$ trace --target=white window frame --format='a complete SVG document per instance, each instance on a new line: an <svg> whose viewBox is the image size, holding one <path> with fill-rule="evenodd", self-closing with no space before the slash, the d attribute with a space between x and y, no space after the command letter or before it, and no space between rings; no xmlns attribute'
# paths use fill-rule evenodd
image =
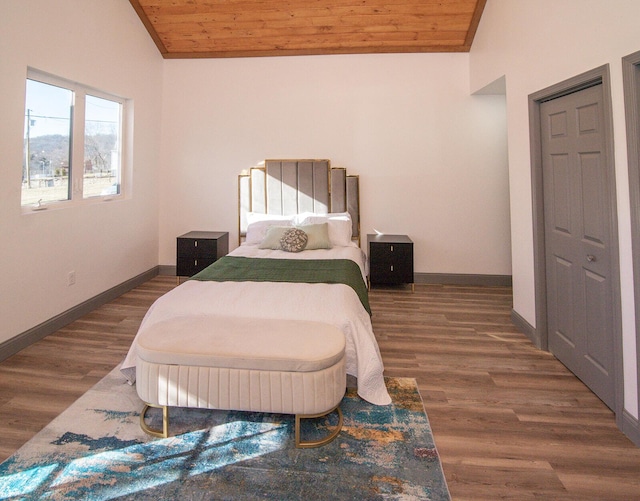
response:
<svg viewBox="0 0 640 501"><path fill-rule="evenodd" d="M130 165L128 152L130 148L130 136L129 131L132 120L130 113L131 105L128 99L28 67L26 79L33 80L63 88L73 92L73 98L71 120L69 171L69 188L70 196L68 200L52 201L43 202L39 205L22 205L22 214L31 213L47 209L55 209L125 199L129 191ZM119 103L121 107L120 125L119 180L119 193L115 194L93 196L85 198L83 194L84 182L85 106L86 94Z"/></svg>

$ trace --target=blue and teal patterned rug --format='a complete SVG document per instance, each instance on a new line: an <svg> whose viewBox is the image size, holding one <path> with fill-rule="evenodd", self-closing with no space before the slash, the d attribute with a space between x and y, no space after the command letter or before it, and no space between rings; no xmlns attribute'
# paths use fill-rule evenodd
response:
<svg viewBox="0 0 640 501"><path fill-rule="evenodd" d="M189 500L193 499L272 500L366 500L387 499L410 500L446 500L450 498L423 404L414 379L386 378L393 403L388 406L374 406L362 400L350 388L341 405L344 416L344 426L337 439L323 447L312 449L295 449L292 416L267 414L185 409L171 409L171 438L154 440L139 428L139 412L142 406L134 388L124 383L117 368L0 466L0 499L118 499ZM315 431L303 428L303 434Z"/></svg>

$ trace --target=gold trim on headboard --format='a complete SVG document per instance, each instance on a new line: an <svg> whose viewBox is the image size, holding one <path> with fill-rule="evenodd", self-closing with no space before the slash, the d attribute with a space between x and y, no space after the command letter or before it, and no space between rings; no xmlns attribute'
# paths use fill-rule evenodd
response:
<svg viewBox="0 0 640 501"><path fill-rule="evenodd" d="M238 225L239 245L246 234L246 212L259 212L267 214L292 214L309 211L321 213L338 212L350 212L353 222L353 238L360 243L359 177L355 175L347 175L345 167L332 167L329 159L268 159L262 164L244 171L238 177ZM278 173L273 179L268 175L271 169ZM326 168L326 182L322 179ZM277 205L270 208L270 202ZM322 177L317 176L322 172Z"/></svg>

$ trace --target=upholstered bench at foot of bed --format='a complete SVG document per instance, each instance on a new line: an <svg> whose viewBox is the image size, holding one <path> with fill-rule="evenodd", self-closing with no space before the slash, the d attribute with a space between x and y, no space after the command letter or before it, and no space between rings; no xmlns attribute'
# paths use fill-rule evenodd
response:
<svg viewBox="0 0 640 501"><path fill-rule="evenodd" d="M136 387L139 396L147 404L141 414L141 425L146 432L158 436L168 436L169 421L168 406L290 414L295 415L295 441L297 447L315 447L329 442L337 436L342 425L342 416L339 407L346 388L345 338L342 332L334 326L317 322L209 317L183 317L160 322L140 332L137 339ZM300 419L326 416L334 411L338 412L338 424L331 434L319 441L302 441L300 434ZM163 430L152 430L145 424L145 416L148 406L163 408Z"/></svg>

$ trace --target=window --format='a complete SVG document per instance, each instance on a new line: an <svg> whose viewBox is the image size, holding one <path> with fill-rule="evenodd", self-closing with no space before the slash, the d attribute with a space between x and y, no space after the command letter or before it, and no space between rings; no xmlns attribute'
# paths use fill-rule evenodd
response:
<svg viewBox="0 0 640 501"><path fill-rule="evenodd" d="M24 151L21 204L26 207L41 208L53 203L74 202L90 199L112 198L121 195L123 121L125 100L80 85L31 70L27 76L25 110Z"/></svg>

